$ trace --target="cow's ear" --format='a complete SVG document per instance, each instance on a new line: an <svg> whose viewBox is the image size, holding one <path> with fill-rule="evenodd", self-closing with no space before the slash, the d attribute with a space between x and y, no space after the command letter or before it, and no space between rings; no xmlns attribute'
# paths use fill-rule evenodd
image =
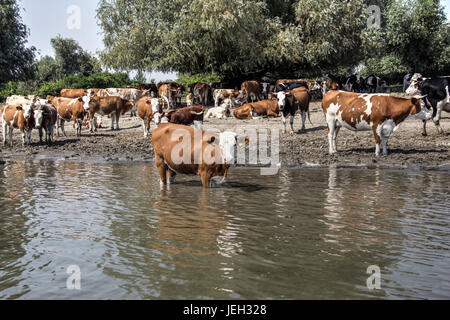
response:
<svg viewBox="0 0 450 320"><path fill-rule="evenodd" d="M207 141L210 145L211 144L215 143L216 139L216 137L215 136L211 136Z"/></svg>

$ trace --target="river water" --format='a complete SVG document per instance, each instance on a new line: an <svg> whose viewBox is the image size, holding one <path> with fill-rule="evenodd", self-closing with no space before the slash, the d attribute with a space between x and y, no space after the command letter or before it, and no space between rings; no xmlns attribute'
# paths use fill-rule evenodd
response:
<svg viewBox="0 0 450 320"><path fill-rule="evenodd" d="M344 169L282 169L276 176L261 176L256 169L231 169L228 182L221 188L203 190L197 176L182 176L170 189L160 190L155 165L150 162L135 163L77 162L42 160L19 160L0 162L0 299L353 299L450 298L450 206L449 193L450 171L415 171ZM371 276L369 266L378 266L380 273Z"/></svg>

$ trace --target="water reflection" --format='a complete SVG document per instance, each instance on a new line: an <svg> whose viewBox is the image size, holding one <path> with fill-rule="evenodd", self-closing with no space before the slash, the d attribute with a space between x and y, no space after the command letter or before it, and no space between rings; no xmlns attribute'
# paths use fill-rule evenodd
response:
<svg viewBox="0 0 450 320"><path fill-rule="evenodd" d="M225 299L273 299L390 297L448 297L449 260L448 173L370 170L315 169L311 170L281 170L276 177L261 177L252 170L234 169L230 175L230 181L222 188L203 190L200 181L194 177L177 177L177 183L167 190L160 190L154 163L55 162L44 161L12 161L0 165L0 298L50 298ZM370 291L365 287L367 266L379 265L383 274L382 291ZM67 267L73 264L80 266L82 273L82 291L76 292L65 289Z"/></svg>

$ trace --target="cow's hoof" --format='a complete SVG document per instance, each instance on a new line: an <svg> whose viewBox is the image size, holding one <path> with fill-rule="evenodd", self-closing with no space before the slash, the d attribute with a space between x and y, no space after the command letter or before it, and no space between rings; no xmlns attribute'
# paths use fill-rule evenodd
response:
<svg viewBox="0 0 450 320"><path fill-rule="evenodd" d="M426 137L427 135L428 137L427 133L422 133L422 136Z"/></svg>

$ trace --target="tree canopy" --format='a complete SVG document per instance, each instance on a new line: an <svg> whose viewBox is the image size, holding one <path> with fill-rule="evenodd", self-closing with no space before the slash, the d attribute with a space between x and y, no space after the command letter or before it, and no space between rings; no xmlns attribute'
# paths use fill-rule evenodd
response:
<svg viewBox="0 0 450 320"><path fill-rule="evenodd" d="M59 35L55 38L51 39L51 44L55 52L55 59L57 64L61 67L63 76L82 73L87 76L93 73L97 65L96 58L91 55L87 52L82 49L82 48L75 40L67 38L63 38Z"/></svg>
<svg viewBox="0 0 450 320"><path fill-rule="evenodd" d="M121 70L136 69L174 71L193 74L215 72L227 78L249 78L271 74L318 74L324 71L335 70L337 66L352 66L360 54L366 18L364 0L358 0L263 0L114 0L101 0L97 12L100 24L104 32L105 50L101 56L103 62L109 67Z"/></svg>
<svg viewBox="0 0 450 320"><path fill-rule="evenodd" d="M450 26L446 21L445 14L439 0L413 0L409 1L393 0L386 6L385 17L385 27L379 30L376 50L372 54L367 56L364 62L366 66L366 73L375 73L388 77L399 76L408 72L418 72L428 75L446 75L450 73Z"/></svg>
<svg viewBox="0 0 450 320"><path fill-rule="evenodd" d="M4 0L0 2L0 83L8 81L12 79L22 78L26 76L30 70L34 57L35 47L26 47L27 41L27 37L29 32L27 28L22 22L20 15L20 10L15 0Z"/></svg>

